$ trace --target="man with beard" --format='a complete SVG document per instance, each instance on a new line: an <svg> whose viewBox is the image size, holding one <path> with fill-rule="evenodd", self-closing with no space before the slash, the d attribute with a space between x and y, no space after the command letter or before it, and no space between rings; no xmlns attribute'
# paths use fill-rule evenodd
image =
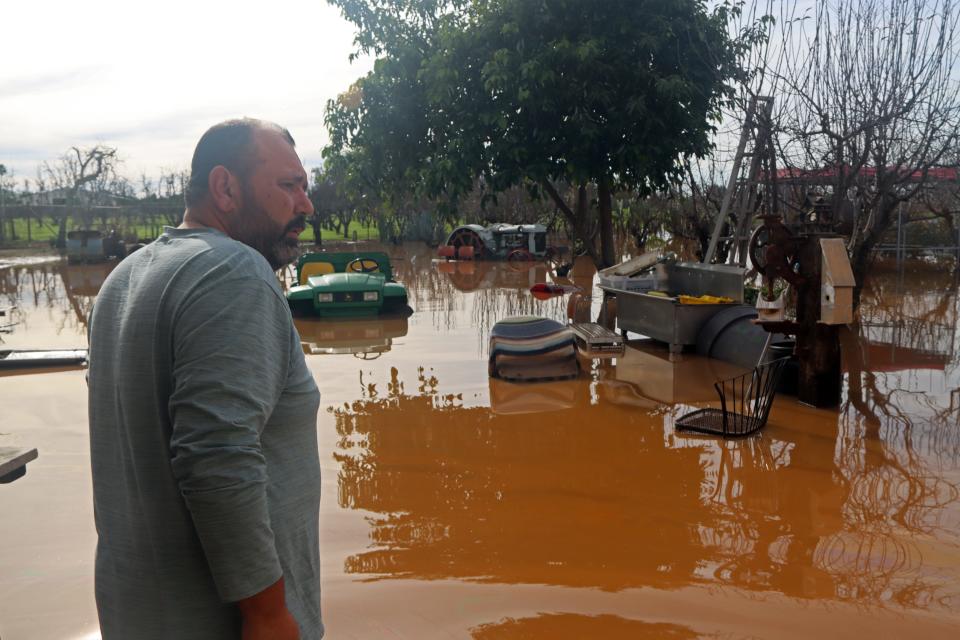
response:
<svg viewBox="0 0 960 640"><path fill-rule="evenodd" d="M202 136L194 152L183 223L124 260L110 275L99 293L90 323L89 414L95 517L97 530L96 597L103 639L321 638L318 526L320 475L316 428L319 393L305 362L299 339L274 271L298 257L298 237L313 209L306 193L307 176L285 128L245 118L215 125Z"/></svg>

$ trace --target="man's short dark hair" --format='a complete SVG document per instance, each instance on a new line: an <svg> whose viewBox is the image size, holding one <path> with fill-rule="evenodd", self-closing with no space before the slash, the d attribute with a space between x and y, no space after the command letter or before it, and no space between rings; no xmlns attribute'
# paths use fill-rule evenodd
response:
<svg viewBox="0 0 960 640"><path fill-rule="evenodd" d="M252 118L241 118L228 120L212 126L201 137L196 147L192 158L190 179L184 195L186 207L199 203L208 192L209 173L217 166L221 165L242 178L248 177L258 160L255 152L254 133L261 129L278 131L293 147L295 142L288 130L273 123Z"/></svg>

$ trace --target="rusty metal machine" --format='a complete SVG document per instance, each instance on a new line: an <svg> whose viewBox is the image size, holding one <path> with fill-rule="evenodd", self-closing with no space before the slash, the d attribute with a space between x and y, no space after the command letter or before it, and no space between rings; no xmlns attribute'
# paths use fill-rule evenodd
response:
<svg viewBox="0 0 960 640"><path fill-rule="evenodd" d="M796 336L796 354L799 364L798 399L803 403L822 408L838 406L841 394L841 359L838 327L853 321L852 289L855 283L843 239L814 216L799 222L792 230L783 224L779 215L760 216L764 223L755 230L750 240L748 251L752 264L763 277L765 288L772 290L776 280L783 280L795 289L796 320L757 321L768 331Z"/></svg>

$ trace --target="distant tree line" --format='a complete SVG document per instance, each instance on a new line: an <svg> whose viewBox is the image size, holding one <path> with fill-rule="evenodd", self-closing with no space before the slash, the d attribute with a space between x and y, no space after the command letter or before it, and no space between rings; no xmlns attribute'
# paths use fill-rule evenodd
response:
<svg viewBox="0 0 960 640"><path fill-rule="evenodd" d="M33 179L25 178L19 180L4 168L0 173L0 245L50 239L57 246L63 246L68 229L98 226L103 229L114 228L128 236L144 233L155 236L163 225L178 225L183 213L183 192L189 176L187 172L161 169L157 181L142 173L138 185L119 173L121 163L116 148L99 144L89 147L73 146L55 160L40 163Z"/></svg>

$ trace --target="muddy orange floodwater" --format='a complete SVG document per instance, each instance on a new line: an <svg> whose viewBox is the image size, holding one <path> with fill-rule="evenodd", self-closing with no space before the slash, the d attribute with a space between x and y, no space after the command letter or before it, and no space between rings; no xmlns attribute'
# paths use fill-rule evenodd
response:
<svg viewBox="0 0 960 640"><path fill-rule="evenodd" d="M778 395L767 427L756 436L730 441L681 434L672 426L687 404L713 398L712 381L729 374L732 366L688 354L672 362L664 346L636 339L617 361L595 361L574 381L518 385L488 379L486 338L493 322L523 312L565 319L567 299L537 300L527 289L552 277L539 265L434 262L430 248L408 245L390 250L398 279L408 286L414 314L408 318L332 322L297 320L309 364L323 395L318 424L324 483L321 516L323 612L329 638L473 638L481 640L535 638L957 638L960 634L960 344L957 282L947 269L913 267L877 273L864 295L859 325L844 336L844 402L838 410L814 410ZM0 446L38 447L25 477L0 487L0 633L4 640L99 637L93 594L93 525L83 369L0 377ZM87 315L110 266L75 266L53 259L0 257L0 307L17 306L0 348L84 347ZM593 286L593 270L578 262L572 280L588 289Z"/></svg>

